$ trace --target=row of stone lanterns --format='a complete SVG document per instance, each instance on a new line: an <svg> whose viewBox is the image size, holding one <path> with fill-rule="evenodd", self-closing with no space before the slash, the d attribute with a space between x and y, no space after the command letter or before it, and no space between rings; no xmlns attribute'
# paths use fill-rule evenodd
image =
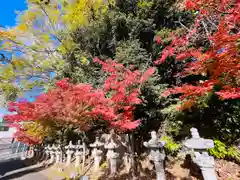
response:
<svg viewBox="0 0 240 180"><path fill-rule="evenodd" d="M101 161L102 161L103 155L103 147L108 150L107 151L106 157L110 168L111 174L115 174L117 171L117 158L119 157L119 153L115 150L120 146L116 143L115 143L113 139L111 138L109 143L108 143L104 145L104 143L100 142L98 136L93 144L90 144L90 147L94 149L92 151L92 155L94 158L94 170L96 171L99 169Z"/></svg>
<svg viewBox="0 0 240 180"><path fill-rule="evenodd" d="M192 127L191 132L192 137L184 142L184 146L193 151L194 156L192 158L195 163L200 167L204 180L217 180L217 178L214 167L214 158L208 155L207 149L215 147L213 141L208 139L204 139L199 136L198 130ZM117 173L117 163L120 156L117 150L119 146L114 140L115 139L111 137L108 143L100 142L99 138L97 137L94 143L89 145L92 150L92 155L94 159L94 169L95 171L99 170L102 159L103 161L104 149L107 149L106 158L110 168L110 171L112 175ZM151 138L148 142L144 142L145 147L150 150L149 159L154 162L156 172L157 180L166 180L164 169L165 154L163 149L165 144L165 142L159 140L155 131L151 131ZM67 154L66 165L68 166L71 164L73 155L75 154L75 167L79 167L82 160L83 167L84 167L86 152L86 147L85 143L80 144L80 141L74 146L70 140L68 146L65 146L66 154ZM61 163L63 154L61 150L60 146L51 145L45 148L46 155L46 159L50 158L49 163L54 163L58 164Z"/></svg>
<svg viewBox="0 0 240 180"><path fill-rule="evenodd" d="M84 167L86 151L86 147L85 143L81 144L80 145L80 141L75 145L72 144L72 141L70 141L68 145L63 148L66 150L66 155L67 155L65 164L67 165L65 166L69 166L72 162L73 155L75 155L75 167L80 167L81 161L82 161ZM57 146L53 144L52 146L48 145L49 146L45 147L45 155L44 159L49 163L47 164L52 164L54 163L58 165L62 163L64 155L60 145L57 145Z"/></svg>
<svg viewBox="0 0 240 180"><path fill-rule="evenodd" d="M194 162L195 163L200 167L204 180L217 180L217 176L215 171L215 167L214 158L208 155L207 149L214 148L214 144L213 140L201 138L196 128L191 128L191 135L192 137L184 142L184 146L188 148L189 150L193 151L194 156L192 157ZM165 180L164 163L165 155L163 151L163 148L165 144L165 142L161 142L158 138L155 131L154 131L152 132L151 133L151 138L148 142L144 142L144 146L150 149L150 160L154 161L157 178L157 180Z"/></svg>

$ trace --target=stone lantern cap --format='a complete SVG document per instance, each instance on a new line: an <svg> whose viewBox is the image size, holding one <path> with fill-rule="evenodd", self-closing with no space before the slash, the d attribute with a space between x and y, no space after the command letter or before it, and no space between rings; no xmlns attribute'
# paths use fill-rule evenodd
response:
<svg viewBox="0 0 240 180"><path fill-rule="evenodd" d="M109 143L106 145L105 144L105 148L109 150L113 150L118 148L118 146L113 140L112 138Z"/></svg>
<svg viewBox="0 0 240 180"><path fill-rule="evenodd" d="M75 146L76 149L78 150L84 147L83 146L82 144L81 146L81 141L79 139L77 143Z"/></svg>
<svg viewBox="0 0 240 180"><path fill-rule="evenodd" d="M57 148L54 143L52 146L53 151L54 150L58 149Z"/></svg>
<svg viewBox="0 0 240 180"><path fill-rule="evenodd" d="M187 146L185 147L190 148L196 150L204 150L212 148L214 148L214 144L213 140L209 139L205 139L200 137L197 129L196 128L192 128L190 129L192 138L189 139L184 142L184 146Z"/></svg>
<svg viewBox="0 0 240 180"><path fill-rule="evenodd" d="M47 148L50 152L53 148L52 146L48 145Z"/></svg>
<svg viewBox="0 0 240 180"><path fill-rule="evenodd" d="M64 149L71 150L69 149L74 149L75 147L72 143L72 141L69 141L69 145L64 147L66 148Z"/></svg>
<svg viewBox="0 0 240 180"><path fill-rule="evenodd" d="M151 149L158 149L164 147L165 143L166 144L164 141L160 141L158 137L157 138L157 134L156 131L152 131L151 134L151 138L148 142L144 142L144 146Z"/></svg>
<svg viewBox="0 0 240 180"><path fill-rule="evenodd" d="M104 143L100 142L99 137L96 137L96 139L94 143L89 145L90 147L95 148L103 147L104 145Z"/></svg>
<svg viewBox="0 0 240 180"><path fill-rule="evenodd" d="M55 149L53 150L60 151L61 149L60 145L55 146L55 144L53 148Z"/></svg>

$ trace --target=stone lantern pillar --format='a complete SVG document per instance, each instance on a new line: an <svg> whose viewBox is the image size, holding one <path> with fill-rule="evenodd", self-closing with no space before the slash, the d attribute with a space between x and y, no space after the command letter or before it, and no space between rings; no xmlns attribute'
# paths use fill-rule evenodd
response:
<svg viewBox="0 0 240 180"><path fill-rule="evenodd" d="M99 141L99 137L96 137L96 139L94 143L89 145L91 146L89 147L93 148L92 155L94 158L94 170L97 171L99 169L102 158L102 153L103 155L102 147L105 145Z"/></svg>
<svg viewBox="0 0 240 180"><path fill-rule="evenodd" d="M44 160L47 161L49 159L50 155L50 145L46 146L44 149L45 151L45 155Z"/></svg>
<svg viewBox="0 0 240 180"><path fill-rule="evenodd" d="M81 145L81 141L80 140L76 143L78 144L75 146L76 151L75 156L76 156L75 167L79 167L80 166L81 158L81 157L83 153L81 150L83 147L83 145Z"/></svg>
<svg viewBox="0 0 240 180"><path fill-rule="evenodd" d="M50 164L54 163L55 157L55 150L54 152L55 145L52 145L52 147L49 146L50 157L49 164Z"/></svg>
<svg viewBox="0 0 240 180"><path fill-rule="evenodd" d="M83 140L82 145L82 169L84 169L86 160L86 156L87 148L85 143Z"/></svg>
<svg viewBox="0 0 240 180"><path fill-rule="evenodd" d="M72 144L72 141L70 141L68 146L65 146L66 151L67 149L66 155L67 153L67 158L66 165L69 166L71 164L72 156L74 152L73 150L75 146Z"/></svg>
<svg viewBox="0 0 240 180"><path fill-rule="evenodd" d="M116 152L116 150L119 146L113 141L113 139L112 137L110 141L106 146L105 144L105 148L109 151L107 151L107 158L109 162L111 174L114 175L117 171L117 158L119 157L119 153Z"/></svg>
<svg viewBox="0 0 240 180"><path fill-rule="evenodd" d="M34 146L30 146L29 151L28 158L33 158L35 154L34 151Z"/></svg>
<svg viewBox="0 0 240 180"><path fill-rule="evenodd" d="M144 146L149 149L150 149L150 154L149 158L154 162L157 178L157 180L165 180L165 176L164 165L165 154L163 150L163 148L165 144L165 142L159 141L159 139L155 131L152 131L151 134L151 138L148 142L144 142Z"/></svg>
<svg viewBox="0 0 240 180"><path fill-rule="evenodd" d="M56 164L62 163L61 162L61 156L62 154L60 145L56 146L55 149L56 160Z"/></svg>
<svg viewBox="0 0 240 180"><path fill-rule="evenodd" d="M38 146L33 146L33 155L34 153L33 157L34 156L36 160L38 160L40 153L38 148L36 147Z"/></svg>
<svg viewBox="0 0 240 180"><path fill-rule="evenodd" d="M215 165L214 158L208 155L207 149L213 148L214 147L214 143L213 140L209 139L205 139L200 137L197 129L195 128L191 128L191 132L192 138L189 139L184 142L184 146L194 151L194 154L193 161L200 167L204 180L217 180L217 176L215 172Z"/></svg>

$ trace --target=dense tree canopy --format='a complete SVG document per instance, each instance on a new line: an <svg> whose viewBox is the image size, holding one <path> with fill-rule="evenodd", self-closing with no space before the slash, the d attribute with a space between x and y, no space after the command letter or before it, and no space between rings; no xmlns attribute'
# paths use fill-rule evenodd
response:
<svg viewBox="0 0 240 180"><path fill-rule="evenodd" d="M208 79L203 82L194 82L196 85L184 85L181 87L177 87L173 89L169 89L165 94L175 94L182 93L181 99L186 99L184 106L187 108L195 103L198 96L204 96L213 91L214 87L220 86L220 90L216 90L216 94L220 96L221 99L236 99L240 98L239 80L240 74L240 65L239 48L237 42L240 37L237 27L239 26L240 20L239 9L240 11L240 4L233 4L233 1L222 1L217 7L215 2L205 5L204 7L205 1L192 1L188 0L186 3L188 9L193 10L200 10L199 14L196 18L195 22L192 28L187 31L186 35L178 38L176 34L170 45L163 50L161 58L155 62L158 64L164 62L167 56L176 54L176 59L180 61L190 58L190 60L181 74L182 76L195 75L200 75ZM205 44L199 45L195 44L194 39L203 34L207 39ZM211 20L214 15L215 22ZM199 32L203 28L205 32ZM209 43L207 48L206 43ZM211 8L215 5L214 9Z"/></svg>
<svg viewBox="0 0 240 180"><path fill-rule="evenodd" d="M123 126L128 118L135 120L141 120L141 126L134 132L144 139L146 134L151 128L178 138L185 136L191 126L197 127L204 136L218 138L228 143L232 143L240 138L240 124L239 79L240 75L239 58L239 37L240 5L238 0L213 0L207 4L205 0L170 1L162 0L137 0L133 1L125 0L77 0L65 1L29 0L27 10L19 14L19 22L17 26L11 29L0 29L1 50L10 52L11 58L2 55L1 76L1 88L8 98L14 98L36 86L44 87L46 94L41 95L32 105L41 102L42 111L34 109L29 111L33 113L32 123L43 123L38 117L46 117L50 120L59 120L65 125L76 120L72 117L80 116L82 107L75 106L77 99L72 98L75 91L69 90L69 97L63 96L68 90L55 87L54 82L65 78L72 79L70 84L64 81L58 81L67 84L72 88L82 88L86 90L85 94L98 92L101 98L87 97L93 98L94 108L98 103L99 98L106 100L103 107L108 107L109 97L114 105L110 112L114 112L111 118L105 114L101 120L112 120L112 125ZM78 126L82 128L85 120L89 122L89 116L81 116ZM59 103L60 105L49 109L45 103L54 103ZM116 121L116 114L119 118L119 113L123 121ZM136 123L128 126L135 127L140 123ZM148 80L143 85L142 80ZM45 101L48 96L50 101ZM83 95L77 95L81 99ZM57 126L53 131L58 130ZM153 75L148 78L154 71Z"/></svg>
<svg viewBox="0 0 240 180"><path fill-rule="evenodd" d="M9 111L14 112L14 114L4 116L6 120L12 123L27 122L27 125L22 127L16 124L19 130L16 134L16 136L26 143L31 143L42 142L43 138L53 132L56 127L64 127L74 125L81 131L86 131L90 129L94 126L94 121L105 121L112 127L122 131L131 130L139 126L141 120L135 120L133 114L135 107L133 106L142 102L138 97L140 93L139 87L154 73L155 69L151 68L143 73L127 69L121 64L116 63L113 61L104 62L98 59L95 59L96 62L102 65L102 70L109 73L103 88L94 89L91 84L71 84L67 78L56 82L57 87L37 97L36 102L25 102L27 101L9 103ZM34 132L28 130L34 128L35 128Z"/></svg>

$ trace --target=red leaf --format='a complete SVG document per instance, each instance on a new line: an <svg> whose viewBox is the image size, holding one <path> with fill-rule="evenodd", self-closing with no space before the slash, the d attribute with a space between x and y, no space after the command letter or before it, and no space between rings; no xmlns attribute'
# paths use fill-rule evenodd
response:
<svg viewBox="0 0 240 180"><path fill-rule="evenodd" d="M158 36L155 37L155 41L157 44L161 44L162 42L161 38Z"/></svg>

